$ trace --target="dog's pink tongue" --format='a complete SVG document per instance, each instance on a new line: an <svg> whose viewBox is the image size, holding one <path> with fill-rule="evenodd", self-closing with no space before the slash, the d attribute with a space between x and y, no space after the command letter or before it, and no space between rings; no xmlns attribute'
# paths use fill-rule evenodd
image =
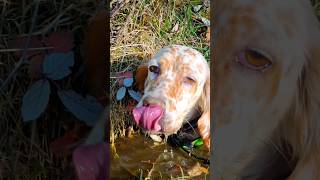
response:
<svg viewBox="0 0 320 180"><path fill-rule="evenodd" d="M142 125L145 129L158 132L159 131L161 130L161 126L160 126L159 122L163 114L163 109L158 105L151 105L149 106L143 106L138 108L134 108L133 110L133 114L135 122L139 125Z"/></svg>

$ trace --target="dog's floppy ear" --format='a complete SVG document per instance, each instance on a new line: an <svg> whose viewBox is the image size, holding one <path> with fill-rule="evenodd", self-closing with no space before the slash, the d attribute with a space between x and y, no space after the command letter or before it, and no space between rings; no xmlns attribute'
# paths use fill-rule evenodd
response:
<svg viewBox="0 0 320 180"><path fill-rule="evenodd" d="M209 149L210 151L210 76L208 75L207 79L204 86L203 91L198 103L199 106L202 114L198 121L198 129L203 140L205 144Z"/></svg>
<svg viewBox="0 0 320 180"><path fill-rule="evenodd" d="M148 73L148 66L145 64L143 64L141 65L137 68L135 75L136 83L137 90L138 89L142 94L144 90L145 79L146 80Z"/></svg>
<svg viewBox="0 0 320 180"><path fill-rule="evenodd" d="M309 146L315 145L318 146L320 145L320 123L319 119L320 115L320 85L319 81L320 73L320 48L315 46L308 50L307 55L307 60L301 72L298 84L299 91L297 105L296 110L300 118L301 119L297 119L296 124L297 127L305 127L303 135L307 137L299 137L304 141L299 143L304 145L302 146L306 149L301 151L305 152L309 151L313 148Z"/></svg>
<svg viewBox="0 0 320 180"><path fill-rule="evenodd" d="M320 50L318 42L307 48L308 50L306 53L306 61L302 70L300 76L298 83L298 91L297 100L295 104L294 125L295 130L291 142L294 156L298 156L300 158L293 172L288 179L295 179L306 173L310 174L309 179L313 179L311 177L320 177L320 172L316 169L308 169L311 167L317 167L316 164L319 165L320 158L319 154L320 150L320 130L320 85L319 81L320 73Z"/></svg>

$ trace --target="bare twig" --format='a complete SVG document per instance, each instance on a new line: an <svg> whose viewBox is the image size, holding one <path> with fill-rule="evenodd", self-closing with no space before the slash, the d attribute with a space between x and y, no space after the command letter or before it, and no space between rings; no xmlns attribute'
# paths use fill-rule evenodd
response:
<svg viewBox="0 0 320 180"><path fill-rule="evenodd" d="M59 22L60 18L68 11L73 8L74 5L72 4L70 4L67 8L62 11L62 13L61 13L48 25L41 30L43 34L47 33L49 30L50 29Z"/></svg>
<svg viewBox="0 0 320 180"><path fill-rule="evenodd" d="M33 14L32 21L28 37L27 38L27 42L25 44L23 52L21 57L19 61L16 63L14 68L3 83L2 84L0 88L0 91L4 94L5 87L7 86L7 85L11 80L15 74L18 70L26 61L25 56L26 58L27 49L30 43L31 38L31 34L33 31L36 23L36 19L38 12L39 8L40 0L37 0L36 3L35 10Z"/></svg>
<svg viewBox="0 0 320 180"><path fill-rule="evenodd" d="M0 53L7 52L11 52L24 51L25 49L13 48L11 49L0 49ZM25 50L29 51L42 50L47 50L54 49L54 47L40 47L36 48L29 48Z"/></svg>

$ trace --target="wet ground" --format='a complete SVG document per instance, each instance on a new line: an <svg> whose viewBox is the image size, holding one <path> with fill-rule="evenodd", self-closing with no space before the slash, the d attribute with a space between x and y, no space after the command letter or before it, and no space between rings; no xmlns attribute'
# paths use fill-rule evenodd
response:
<svg viewBox="0 0 320 180"><path fill-rule="evenodd" d="M165 143L157 143L150 139L141 135L135 135L130 138L117 139L117 142L113 148L111 145L111 150L112 154L111 159L110 178L113 179L181 179L209 179L208 169L208 165L203 164L201 160L191 156L180 148L175 148L170 146ZM202 146L192 150L192 154L209 160L209 152Z"/></svg>

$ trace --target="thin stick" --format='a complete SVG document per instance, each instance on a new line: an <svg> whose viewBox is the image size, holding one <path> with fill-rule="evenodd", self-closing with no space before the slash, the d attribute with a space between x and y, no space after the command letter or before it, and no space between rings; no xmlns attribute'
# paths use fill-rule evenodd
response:
<svg viewBox="0 0 320 180"><path fill-rule="evenodd" d="M26 51L30 51L41 50L47 50L55 48L53 47L40 47L36 48L27 48ZM0 53L7 52L12 52L23 51L26 49L21 49L18 48L14 49L0 49Z"/></svg>

